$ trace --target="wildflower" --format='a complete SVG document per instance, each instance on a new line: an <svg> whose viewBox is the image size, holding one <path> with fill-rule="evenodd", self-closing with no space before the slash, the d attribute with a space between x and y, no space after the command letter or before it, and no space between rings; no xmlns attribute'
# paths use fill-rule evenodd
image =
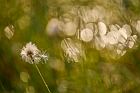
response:
<svg viewBox="0 0 140 93"><path fill-rule="evenodd" d="M48 59L48 54L45 52L43 52L40 56L45 63L46 63L46 62Z"/></svg>
<svg viewBox="0 0 140 93"><path fill-rule="evenodd" d="M42 54L40 50L35 46L37 45L30 43L32 42L30 42L26 44L26 46L22 48L21 53L22 59L31 64L35 64L35 66L41 78L49 93L51 93L51 92L43 76L42 75L42 74L39 69L36 63L38 63L42 60L40 59L45 59L43 60L48 59L48 56L44 53ZM30 92L31 90L34 91L34 90L31 86L31 89L27 90L26 91Z"/></svg>
<svg viewBox="0 0 140 93"><path fill-rule="evenodd" d="M35 63L39 63L41 60L42 59L48 59L48 56L46 54L42 54L40 50L36 47L36 45L31 43L30 41L29 43L27 43L25 47L22 48L21 55L22 59L31 64Z"/></svg>

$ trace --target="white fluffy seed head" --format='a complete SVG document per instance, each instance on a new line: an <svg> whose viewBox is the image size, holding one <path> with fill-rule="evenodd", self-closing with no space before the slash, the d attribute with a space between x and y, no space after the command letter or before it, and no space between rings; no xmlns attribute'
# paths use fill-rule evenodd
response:
<svg viewBox="0 0 140 93"><path fill-rule="evenodd" d="M36 45L31 43L31 42L28 43L24 46L26 47L23 47L20 54L22 58L24 61L29 63L32 64L41 62L42 59L45 60L47 59L48 61L48 56L46 54L42 54L40 50L36 47Z"/></svg>
<svg viewBox="0 0 140 93"><path fill-rule="evenodd" d="M40 51L36 46L36 45L31 43L30 41L29 43L27 43L25 47L23 47L21 51L21 55L22 59L29 63L33 64L33 62L38 63L39 62L41 58L38 56L40 52Z"/></svg>

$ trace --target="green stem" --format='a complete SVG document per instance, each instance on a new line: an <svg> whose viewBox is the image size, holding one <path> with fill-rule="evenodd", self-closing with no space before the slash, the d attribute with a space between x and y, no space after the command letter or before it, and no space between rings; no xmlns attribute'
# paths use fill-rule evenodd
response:
<svg viewBox="0 0 140 93"><path fill-rule="evenodd" d="M37 65L34 61L33 56L32 58L32 54L29 54L29 55L31 59L31 60L35 66L43 82L49 93L51 93L51 92L46 82L45 81L45 80L39 69Z"/></svg>
<svg viewBox="0 0 140 93"><path fill-rule="evenodd" d="M45 80L42 75L37 65L37 64L34 63L37 70L43 82L49 93L51 93L51 92L46 82L45 81Z"/></svg>

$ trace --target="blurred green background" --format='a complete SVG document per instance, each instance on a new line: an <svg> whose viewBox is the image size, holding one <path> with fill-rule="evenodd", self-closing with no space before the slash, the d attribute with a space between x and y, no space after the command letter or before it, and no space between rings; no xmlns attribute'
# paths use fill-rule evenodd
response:
<svg viewBox="0 0 140 93"><path fill-rule="evenodd" d="M46 34L45 29L49 19L58 16L59 13L63 13L68 9L64 6L75 5L89 6L93 5L93 6L97 4L103 6L108 9L118 9L120 14L118 14L120 20L114 20L121 24L128 23L130 19L137 20L140 16L140 1L138 0L77 0L19 0L0 0L0 93L48 93L48 92L43 83L37 71L33 65L25 62L21 59L20 53L22 48L26 43L31 41L36 44L39 49L46 50L49 55L49 60L44 64L37 64L44 77L52 93L140 93L140 49L139 44L137 48L130 50L122 57L119 59L112 59L107 56L102 56L107 54L105 52L101 52L96 50L85 44L84 46L86 55L86 60L77 63L71 62L67 62L67 60L64 56L60 45L61 41L65 37L55 36L51 37ZM10 39L7 38L4 31L5 27L13 24L14 28L14 36Z"/></svg>

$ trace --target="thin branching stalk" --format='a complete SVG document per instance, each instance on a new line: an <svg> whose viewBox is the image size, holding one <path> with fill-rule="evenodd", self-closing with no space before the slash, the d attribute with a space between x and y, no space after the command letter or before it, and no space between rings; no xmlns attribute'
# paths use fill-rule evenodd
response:
<svg viewBox="0 0 140 93"><path fill-rule="evenodd" d="M31 57L33 64L34 62L34 64L42 80L49 93L51 93L51 92L43 76L38 67L36 63L35 64L33 59L31 55L29 56Z"/></svg>
<svg viewBox="0 0 140 93"><path fill-rule="evenodd" d="M40 71L36 63L35 66L43 82L49 93L51 93L51 92L47 84Z"/></svg>

